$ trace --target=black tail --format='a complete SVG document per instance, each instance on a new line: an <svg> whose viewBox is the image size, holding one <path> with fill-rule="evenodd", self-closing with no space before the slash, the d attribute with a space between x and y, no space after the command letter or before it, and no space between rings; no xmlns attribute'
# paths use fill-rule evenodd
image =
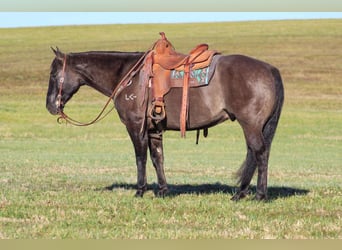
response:
<svg viewBox="0 0 342 250"><path fill-rule="evenodd" d="M271 71L275 81L276 92L276 99L275 108L272 114L269 119L266 123L263 129L263 134L265 141L267 147L270 147L274 136L275 134L278 123L282 109L283 104L284 100L284 91L282 79L280 73L277 68L272 68Z"/></svg>

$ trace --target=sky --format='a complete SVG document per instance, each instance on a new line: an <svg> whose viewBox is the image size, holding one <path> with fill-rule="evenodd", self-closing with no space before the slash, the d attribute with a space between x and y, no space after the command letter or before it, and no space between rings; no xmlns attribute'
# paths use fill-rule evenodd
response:
<svg viewBox="0 0 342 250"><path fill-rule="evenodd" d="M101 24L121 24L154 23L182 23L205 22L240 21L273 20L301 19L342 18L342 12L0 12L0 28L32 27L51 26L76 25L81 25L88 24L92 25Z"/></svg>

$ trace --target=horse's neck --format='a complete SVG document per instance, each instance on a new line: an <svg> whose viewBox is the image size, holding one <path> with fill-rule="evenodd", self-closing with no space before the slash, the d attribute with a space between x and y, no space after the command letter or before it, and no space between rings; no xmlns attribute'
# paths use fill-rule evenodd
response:
<svg viewBox="0 0 342 250"><path fill-rule="evenodd" d="M135 56L128 53L126 58L121 55L117 56L114 55L102 60L99 65L98 61L95 63L90 63L92 66L91 71L93 80L86 84L107 96L110 96L121 80L124 76L126 74L139 58L139 55ZM129 61L128 58L132 58Z"/></svg>

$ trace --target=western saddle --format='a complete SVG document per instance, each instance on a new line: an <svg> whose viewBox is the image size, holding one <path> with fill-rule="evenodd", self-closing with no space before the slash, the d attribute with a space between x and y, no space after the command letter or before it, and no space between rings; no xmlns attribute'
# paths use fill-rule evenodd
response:
<svg viewBox="0 0 342 250"><path fill-rule="evenodd" d="M190 86L189 84L190 74L191 70L201 69L209 66L214 55L218 52L214 50L208 50L208 44L201 44L192 49L188 55L183 54L176 52L173 46L167 39L164 32L160 32L161 39L157 40L150 51L147 55L144 62L144 66L142 70L143 77L148 84L152 91L152 104L148 111L148 114L153 121L158 124L160 121L164 120L166 116L164 100L164 96L169 92L171 88L176 87L170 79L171 74L171 70L184 71L183 90L180 117L180 124L181 136L185 138L186 124L188 117L189 98L188 95Z"/></svg>

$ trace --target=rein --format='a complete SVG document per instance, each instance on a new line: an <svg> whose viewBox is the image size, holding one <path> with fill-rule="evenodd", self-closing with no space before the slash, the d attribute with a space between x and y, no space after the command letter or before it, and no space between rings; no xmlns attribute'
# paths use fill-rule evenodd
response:
<svg viewBox="0 0 342 250"><path fill-rule="evenodd" d="M71 118L63 112L63 110L59 111L59 118L57 118L57 123L62 123L63 119L67 123L69 123L75 126L88 126L94 124L99 121L103 119L113 110L115 106L112 107L107 113L103 115L103 114L113 98L114 103L117 96L124 88L128 86L132 79L136 74L143 66L142 62L146 56L151 50L147 50L144 54L134 65L124 76L115 88L103 108L97 116L91 121L87 123L83 123ZM62 91L65 78L66 61L67 57L65 53L62 72L62 76L59 80L59 92L57 98L57 106L61 108L62 102Z"/></svg>

